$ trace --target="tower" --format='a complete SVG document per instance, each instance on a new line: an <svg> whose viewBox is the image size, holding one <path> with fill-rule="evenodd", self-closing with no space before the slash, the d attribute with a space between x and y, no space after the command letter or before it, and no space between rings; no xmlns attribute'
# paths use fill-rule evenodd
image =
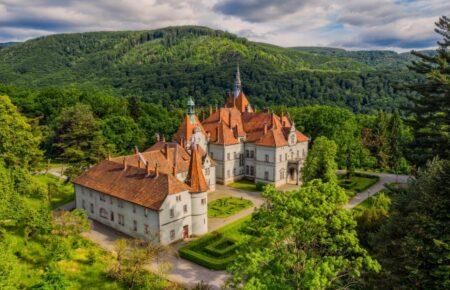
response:
<svg viewBox="0 0 450 290"><path fill-rule="evenodd" d="M242 89L242 85L240 76L240 72L239 65L237 65L236 75L234 85L234 98L237 98Z"/></svg>
<svg viewBox="0 0 450 290"><path fill-rule="evenodd" d="M206 182L201 163L202 158L199 149L198 145L192 143L191 158L188 174L186 181L191 188L190 193L191 196L192 232L193 235L200 235L204 234L208 231L207 208L207 191L210 189Z"/></svg>

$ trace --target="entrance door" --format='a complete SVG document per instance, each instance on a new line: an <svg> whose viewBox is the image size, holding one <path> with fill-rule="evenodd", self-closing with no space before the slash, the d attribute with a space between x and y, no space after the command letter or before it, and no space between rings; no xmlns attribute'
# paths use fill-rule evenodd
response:
<svg viewBox="0 0 450 290"><path fill-rule="evenodd" d="M183 228L183 238L189 238L189 230L188 225L185 225Z"/></svg>
<svg viewBox="0 0 450 290"><path fill-rule="evenodd" d="M296 177L295 170L294 168L290 168L290 175L289 173L290 177L290 181L295 181Z"/></svg>

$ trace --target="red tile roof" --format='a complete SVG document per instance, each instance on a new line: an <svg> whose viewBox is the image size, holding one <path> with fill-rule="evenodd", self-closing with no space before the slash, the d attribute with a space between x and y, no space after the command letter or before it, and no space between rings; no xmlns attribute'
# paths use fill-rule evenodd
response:
<svg viewBox="0 0 450 290"><path fill-rule="evenodd" d="M198 148L197 146L193 146L192 152L192 156L189 170L187 178L187 183L191 186L190 192L194 193L207 192L209 188L206 182L202 169L201 161L202 157L201 158L201 153Z"/></svg>
<svg viewBox="0 0 450 290"><path fill-rule="evenodd" d="M190 156L188 152L182 147L178 144L161 141L156 143L151 147L145 151L140 153L143 158L150 163L150 167L153 168L158 164L158 167L161 172L168 174L172 174L174 165L176 169L175 173L187 172L189 168ZM123 158L126 158L127 163L132 166L144 168L146 166L140 162L139 164L139 156L135 154L131 155L113 158L110 160L121 164L123 162Z"/></svg>
<svg viewBox="0 0 450 290"><path fill-rule="evenodd" d="M167 195L179 193L191 189L188 185L178 180L174 175L159 172L157 176L154 170L148 175L146 169L128 165L125 171L123 165L113 161L105 160L97 165L90 168L72 182L103 193L124 200L155 210L159 210Z"/></svg>
<svg viewBox="0 0 450 290"><path fill-rule="evenodd" d="M253 112L253 111L247 98L244 93L241 90L236 98L233 94L229 95L226 102L226 107L231 108L235 108L241 112L241 113L246 112Z"/></svg>
<svg viewBox="0 0 450 290"><path fill-rule="evenodd" d="M202 132L206 135L206 133L196 115L191 116L187 115L186 115L179 127L174 137L174 139L178 141L180 144L190 139L194 132L197 127L199 127Z"/></svg>
<svg viewBox="0 0 450 290"><path fill-rule="evenodd" d="M286 146L288 143L288 137L292 123L287 116L283 115L280 117L267 111L257 112L240 112L235 106L230 108L221 108L212 113L207 119L202 122L203 127L210 138L210 143L227 145L240 143L238 137L245 137L245 141L254 143L258 145L275 147ZM308 141L308 138L296 130L297 139L300 142Z"/></svg>

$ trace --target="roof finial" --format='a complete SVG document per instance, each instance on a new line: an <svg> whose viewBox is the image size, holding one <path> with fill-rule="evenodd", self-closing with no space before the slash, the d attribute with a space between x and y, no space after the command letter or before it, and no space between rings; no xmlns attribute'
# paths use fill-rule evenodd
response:
<svg viewBox="0 0 450 290"><path fill-rule="evenodd" d="M235 81L234 84L234 97L236 98L238 97L240 92L241 92L242 86L240 74L239 63L237 66Z"/></svg>
<svg viewBox="0 0 450 290"><path fill-rule="evenodd" d="M187 112L189 116L191 116L195 115L195 104L192 98L193 97L189 97L189 99L187 103Z"/></svg>

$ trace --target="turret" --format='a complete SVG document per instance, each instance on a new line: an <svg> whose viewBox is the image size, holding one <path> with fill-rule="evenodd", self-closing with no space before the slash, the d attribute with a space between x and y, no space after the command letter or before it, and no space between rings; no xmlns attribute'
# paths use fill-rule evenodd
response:
<svg viewBox="0 0 450 290"><path fill-rule="evenodd" d="M187 114L191 117L193 117L195 114L195 104L192 98L190 97L187 103Z"/></svg>
<svg viewBox="0 0 450 290"><path fill-rule="evenodd" d="M237 98L242 89L242 85L240 76L240 72L239 65L237 67L235 80L234 85L234 93L233 91L234 98Z"/></svg>
<svg viewBox="0 0 450 290"><path fill-rule="evenodd" d="M198 145L193 144L191 152L191 160L189 168L188 175L186 180L188 184L191 188L190 190L191 198L192 220L192 233L195 235L201 235L207 233L208 228L207 213L207 192L209 188L204 176L201 162L202 162L202 157Z"/></svg>

